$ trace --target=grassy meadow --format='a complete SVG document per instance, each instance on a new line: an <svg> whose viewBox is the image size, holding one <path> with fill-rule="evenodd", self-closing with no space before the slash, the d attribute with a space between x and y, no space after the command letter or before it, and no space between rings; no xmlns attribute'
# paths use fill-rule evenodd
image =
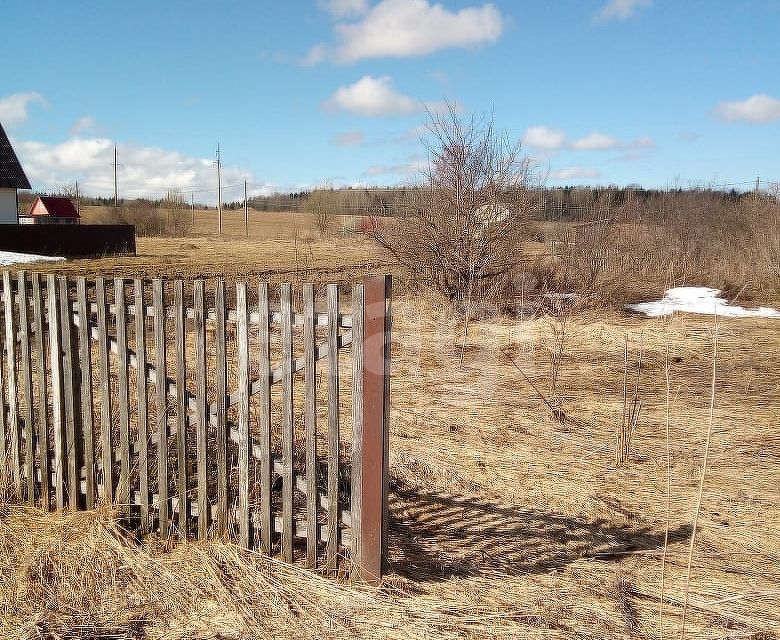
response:
<svg viewBox="0 0 780 640"><path fill-rule="evenodd" d="M609 296L564 307L539 291L527 291L517 313L476 313L465 332L463 316L437 293L421 285L368 237L341 232L345 221L336 218L325 235L308 214L252 212L249 238L244 237L244 211L225 212L223 237L216 237L216 212L197 211L194 229L185 237L139 237L138 255L31 265L30 270L92 276L264 279L273 282L354 282L366 274L394 273L394 341L392 354L390 571L379 588L362 586L270 560L220 541L179 544L152 539L140 543L120 527L107 506L95 512L52 514L6 504L0 522L0 636L27 638L247 638L251 637L374 638L681 638L685 609L685 638L768 638L780 635L780 434L778 430L780 323L774 319L729 319L688 313L650 319L623 311L623 302L659 298L672 281L623 271L610 280ZM550 243L540 236L521 248L535 270L550 257ZM754 286L740 293L745 306L778 304L778 292ZM617 440L631 436L626 458L616 460ZM636 414L634 429L625 427L627 410ZM85 220L98 219L100 211L85 210ZM556 233L555 223L546 223L546 236Z"/></svg>

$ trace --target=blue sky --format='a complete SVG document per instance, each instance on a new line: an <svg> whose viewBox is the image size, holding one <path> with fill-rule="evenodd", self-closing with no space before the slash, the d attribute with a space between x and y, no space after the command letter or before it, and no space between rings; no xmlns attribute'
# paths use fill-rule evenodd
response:
<svg viewBox="0 0 780 640"><path fill-rule="evenodd" d="M320 185L400 184L414 180L425 155L419 137L428 110L453 101L465 116L493 111L496 127L522 142L550 184L639 184L650 186L726 183L779 178L777 161L780 145L780 0L550 0L546 2L458 0L297 0L285 2L142 1L124 2L3 1L0 52L6 62L0 80L0 116L36 189L80 181L84 192L107 195L113 191L112 150L118 144L120 196L159 195L177 187L207 202L214 184L214 148L220 140L226 185L249 181L252 193L293 190ZM239 198L238 187L227 190L226 200Z"/></svg>

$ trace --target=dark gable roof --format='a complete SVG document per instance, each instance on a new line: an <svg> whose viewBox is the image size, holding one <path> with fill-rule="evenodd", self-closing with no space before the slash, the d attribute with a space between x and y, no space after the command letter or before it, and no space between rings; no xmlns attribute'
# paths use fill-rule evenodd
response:
<svg viewBox="0 0 780 640"><path fill-rule="evenodd" d="M5 132L0 123L0 188L30 189L31 186L22 168Z"/></svg>
<svg viewBox="0 0 780 640"><path fill-rule="evenodd" d="M46 196L39 196L31 207L29 215L46 215L44 214L33 214L32 212L39 199L42 202L49 216L60 218L78 218L79 214L69 197Z"/></svg>

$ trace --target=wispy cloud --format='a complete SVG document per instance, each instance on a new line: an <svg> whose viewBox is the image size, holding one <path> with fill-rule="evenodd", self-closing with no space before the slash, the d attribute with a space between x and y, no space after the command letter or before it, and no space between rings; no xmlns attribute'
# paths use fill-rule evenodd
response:
<svg viewBox="0 0 780 640"><path fill-rule="evenodd" d="M353 15L359 15L368 10L368 0L318 0L317 4L321 8L327 11L337 17L343 17Z"/></svg>
<svg viewBox="0 0 780 640"><path fill-rule="evenodd" d="M554 180L594 179L599 178L601 174L597 169L583 166L570 166L567 167L551 171L549 177Z"/></svg>
<svg viewBox="0 0 780 640"><path fill-rule="evenodd" d="M4 125L12 126L23 122L27 120L29 116L28 107L32 104L36 103L41 104L46 104L44 99L38 92L23 92L9 95L0 99L0 122Z"/></svg>
<svg viewBox="0 0 780 640"><path fill-rule="evenodd" d="M624 21L634 16L642 9L649 7L653 4L653 0L608 0L597 13L595 17L598 21L604 21L617 20Z"/></svg>
<svg viewBox="0 0 780 640"><path fill-rule="evenodd" d="M435 111L441 110L445 106L440 103L428 103L399 93L392 86L392 81L389 76L377 77L365 75L353 84L340 87L323 105L326 109L351 112L363 116L402 115L423 112L427 109Z"/></svg>
<svg viewBox="0 0 780 640"><path fill-rule="evenodd" d="M455 11L449 11L441 4L432 4L427 0L382 0L356 20L337 23L334 27L337 43L333 48L321 44L315 45L307 55L305 61L311 64L330 58L338 62L347 63L369 58L422 56L447 48L472 48L499 40L505 28L505 19L497 8L490 3L475 7L468 7Z"/></svg>
<svg viewBox="0 0 780 640"><path fill-rule="evenodd" d="M420 176L427 166L427 162L420 158L415 157L402 162L391 164L384 164L372 165L362 172L362 177L369 178L383 176L393 176L400 179L408 179L415 176Z"/></svg>
<svg viewBox="0 0 780 640"><path fill-rule="evenodd" d="M722 103L715 108L715 113L719 118L729 121L742 121L755 124L772 122L780 119L780 100L765 94L758 94L742 101L726 102Z"/></svg>
<svg viewBox="0 0 780 640"><path fill-rule="evenodd" d="M85 116L78 119L70 129L70 134L73 136L79 136L84 133L89 131L96 132L99 128L94 118L90 116Z"/></svg>
<svg viewBox="0 0 780 640"><path fill-rule="evenodd" d="M621 143L614 137L597 131L594 131L589 134L572 142L570 148L577 150L610 150L621 147Z"/></svg>
<svg viewBox="0 0 780 640"><path fill-rule="evenodd" d="M392 141L396 143L419 143L430 131L429 125L422 124L411 128L393 137Z"/></svg>
<svg viewBox="0 0 780 640"><path fill-rule="evenodd" d="M332 145L340 147L351 147L363 145L365 141L365 134L359 130L353 130L340 133L334 136L331 140Z"/></svg>
<svg viewBox="0 0 780 640"><path fill-rule="evenodd" d="M701 137L700 133L692 131L686 130L680 132L677 137L677 139L683 142L690 143L697 142Z"/></svg>
<svg viewBox="0 0 780 640"><path fill-rule="evenodd" d="M642 137L632 140L626 141L598 131L593 131L582 137L570 141L565 131L541 125L537 125L527 129L521 141L528 146L545 151L560 151L565 149L577 151L606 151L632 149L647 149L655 146L654 140L649 137Z"/></svg>

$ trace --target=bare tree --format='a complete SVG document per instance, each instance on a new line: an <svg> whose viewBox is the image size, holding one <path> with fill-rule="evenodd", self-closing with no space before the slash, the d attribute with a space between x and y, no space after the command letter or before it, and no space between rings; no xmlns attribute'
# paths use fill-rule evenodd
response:
<svg viewBox="0 0 780 640"><path fill-rule="evenodd" d="M373 237L414 274L454 300L470 303L473 299L483 300L507 282L521 255L521 243L528 234L533 193L530 187L531 174L529 161L521 155L519 143L512 143L495 130L492 117L463 119L452 105L445 113L429 113L427 149L429 156L423 187L419 189L407 215L400 219L373 218Z"/></svg>

